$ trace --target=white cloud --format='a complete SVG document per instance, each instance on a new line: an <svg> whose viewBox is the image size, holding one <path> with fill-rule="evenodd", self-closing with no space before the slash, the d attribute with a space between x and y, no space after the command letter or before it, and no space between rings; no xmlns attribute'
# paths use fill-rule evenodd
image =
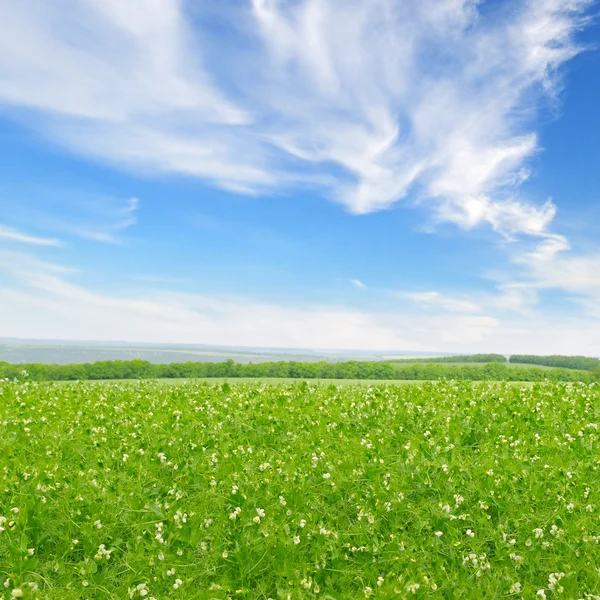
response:
<svg viewBox="0 0 600 600"><path fill-rule="evenodd" d="M529 285L534 288L562 290L585 299L598 301L600 297L600 254L592 254L588 255L556 253L549 254L543 251L535 251L520 261L528 276Z"/></svg>
<svg viewBox="0 0 600 600"><path fill-rule="evenodd" d="M600 355L600 321L566 316L559 324L542 318L494 317L484 313L475 315L415 310L373 312L340 306L301 305L289 306L257 301L249 298L208 296L196 294L168 293L151 286L132 292L103 293L84 287L73 280L77 274L59 265L50 264L25 254L0 252L0 275L9 275L0 291L0 331L7 337L94 340L116 340L163 343L171 342L326 349L366 349L396 351L474 352L479 351L553 353L583 353Z"/></svg>
<svg viewBox="0 0 600 600"><path fill-rule="evenodd" d="M36 229L49 231L65 236L71 236L104 243L121 243L125 231L133 227L137 222L137 217L141 202L136 197L122 198L105 195L96 195L76 190L68 190L57 188L47 190L25 185L20 188L14 195L29 197L29 202L16 204L11 208L12 216L15 221L34 225Z"/></svg>
<svg viewBox="0 0 600 600"><path fill-rule="evenodd" d="M113 198L104 198L96 199L91 203L89 202L82 220L62 223L64 230L81 237L95 241L109 243L120 243L120 234L137 223L137 212L141 203L136 197L124 200Z"/></svg>
<svg viewBox="0 0 600 600"><path fill-rule="evenodd" d="M470 300L446 296L436 291L429 291L431 292L409 293L403 295L415 303L423 306L441 308L449 312L460 313L478 313L483 310L477 303Z"/></svg>
<svg viewBox="0 0 600 600"><path fill-rule="evenodd" d="M554 92L553 79L558 68L580 50L572 40L588 0L512 0L512 8L489 17L476 0L300 0L288 3L272 0L224 1L216 12L230 28L237 27L235 42L203 25L208 6L197 5L193 21L181 0L84 1L76 4L26 0L0 5L0 103L32 127L74 150L115 164L150 173L171 172L200 177L228 189L248 193L305 183L327 187L333 197L357 214L383 209L406 196L411 188L441 219L469 228L485 222L506 236L546 234L556 208L550 203L539 207L517 196L519 184L527 178L526 161L538 150L533 125L538 95Z"/></svg>
<svg viewBox="0 0 600 600"><path fill-rule="evenodd" d="M367 287L361 280L357 279L352 279L351 282L354 286L360 289L367 289Z"/></svg>
<svg viewBox="0 0 600 600"><path fill-rule="evenodd" d="M204 122L240 123L245 121L245 113L226 100L206 78L198 55L193 51L196 43L187 24L179 0L130 0L124 3L119 0L84 0L74 5L61 1L50 4L41 0L27 0L17 3L3 3L0 9L2 32L0 39L0 68L3 74L0 84L0 96L8 103L121 126L133 120L158 119L162 116L171 117L180 112L189 111Z"/></svg>
<svg viewBox="0 0 600 600"><path fill-rule="evenodd" d="M0 241L2 239L20 243L38 246L60 246L63 244L59 239L53 238L40 237L26 234L16 229L0 225Z"/></svg>
<svg viewBox="0 0 600 600"><path fill-rule="evenodd" d="M523 316L532 317L532 309L539 301L539 296L536 289L528 282L499 283L493 292L474 291L475 292L450 295L436 291L423 292L403 293L396 295L410 300L421 308L436 311L442 310L451 313L461 313L475 315L486 313L495 315L509 313Z"/></svg>

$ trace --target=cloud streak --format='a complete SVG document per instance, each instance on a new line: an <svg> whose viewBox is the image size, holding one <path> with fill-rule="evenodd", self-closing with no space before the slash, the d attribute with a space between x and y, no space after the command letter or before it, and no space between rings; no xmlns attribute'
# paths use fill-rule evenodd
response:
<svg viewBox="0 0 600 600"><path fill-rule="evenodd" d="M528 176L527 160L539 150L533 124L539 96L554 93L557 70L580 50L573 39L589 3L585 0L510 0L509 9L492 15L474 0L323 0L223 2L213 15L198 6L193 23L185 3L178 0L135 0L87 0L74 6L28 0L0 6L0 103L14 115L75 152L146 173L166 172L198 177L239 193L278 192L300 184L325 188L328 194L356 214L384 209L409 195L431 209L437 219L468 228L486 223L504 236L546 236L556 210L551 202L539 206L520 197L519 186ZM227 36L211 36L208 16L221 27L236 28L236 44Z"/></svg>
<svg viewBox="0 0 600 600"><path fill-rule="evenodd" d="M37 246L46 246L57 247L62 245L62 243L59 239L53 238L40 237L26 234L16 229L0 225L0 240L6 240L19 243Z"/></svg>
<svg viewBox="0 0 600 600"><path fill-rule="evenodd" d="M103 243L118 244L123 243L123 234L136 225L141 202L137 197L123 198L55 187L48 189L25 185L12 194L20 196L27 196L28 202L11 207L11 216L14 222L25 224L39 230L49 231L62 237L77 238ZM37 245L61 245L60 241L53 238L34 238L20 234L20 238L27 237L38 240Z"/></svg>

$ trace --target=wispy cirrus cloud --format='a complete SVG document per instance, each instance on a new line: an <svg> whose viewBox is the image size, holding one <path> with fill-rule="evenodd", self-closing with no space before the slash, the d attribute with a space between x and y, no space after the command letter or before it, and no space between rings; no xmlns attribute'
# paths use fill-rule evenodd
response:
<svg viewBox="0 0 600 600"><path fill-rule="evenodd" d="M193 20L190 5L179 0L153 0L151 10L145 1L89 0L73 5L27 0L0 6L0 102L18 118L25 109L29 124L77 152L146 172L169 172L199 177L238 192L277 191L301 184L320 186L352 212L360 214L389 207L411 193L439 219L467 228L486 223L505 236L546 236L556 209L551 202L539 206L520 196L519 185L528 177L527 160L538 151L534 120L539 96L554 93L557 70L580 50L574 39L589 0L509 0L504 11L473 0L304 0L285 2L273 0L224 1L211 17L224 27L235 28L236 38L211 35L202 18L210 8L196 6Z"/></svg>
<svg viewBox="0 0 600 600"><path fill-rule="evenodd" d="M352 279L351 281L352 285L353 285L358 288L363 290L367 289L367 287L361 280L357 279Z"/></svg>
<svg viewBox="0 0 600 600"><path fill-rule="evenodd" d="M88 199L79 205L83 216L63 224L63 228L72 234L89 240L107 243L119 243L121 234L137 223L137 215L140 205L139 199L134 197L125 199L110 197Z"/></svg>
<svg viewBox="0 0 600 600"><path fill-rule="evenodd" d="M452 297L440 293L436 291L431 291L427 292L406 293L404 296L413 302L421 305L427 307L441 308L449 312L458 313L479 313L483 310L480 305L470 300Z"/></svg>
<svg viewBox="0 0 600 600"><path fill-rule="evenodd" d="M37 246L51 246L55 247L63 245L60 239L54 238L41 237L28 234L13 228L0 225L0 241L5 240L25 244Z"/></svg>
<svg viewBox="0 0 600 600"><path fill-rule="evenodd" d="M3 204L11 208L11 216L15 223L24 224L68 238L77 238L104 243L118 244L123 242L124 234L137 223L138 215L141 204L139 199L135 197L124 198L110 195L94 194L75 189L68 190L59 188L46 189L26 184L17 189L5 191L6 198L1 199L0 208ZM32 240L38 239L37 245L60 245L60 241L54 238L34 238L20 234L21 238L28 237ZM17 198L27 196L28 202L16 202L13 198ZM0 232L0 237L9 237L7 233Z"/></svg>

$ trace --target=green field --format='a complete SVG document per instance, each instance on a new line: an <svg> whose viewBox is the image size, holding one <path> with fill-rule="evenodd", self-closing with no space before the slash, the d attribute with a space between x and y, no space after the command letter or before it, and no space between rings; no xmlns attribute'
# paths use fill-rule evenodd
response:
<svg viewBox="0 0 600 600"><path fill-rule="evenodd" d="M0 586L0 598L79 599L224 599L485 598L597 598L600 594L600 506L598 437L600 386L574 383L532 384L433 382L414 385L320 385L302 382L273 385L260 382L210 383L188 380L180 382L75 383L65 384L0 381Z"/></svg>
<svg viewBox="0 0 600 600"><path fill-rule="evenodd" d="M253 384L279 385L283 384L296 385L303 382L317 386L365 386L398 385L418 385L428 383L424 380L346 379L308 379L267 377L261 378L252 377L244 378L218 378L166 378L151 380L134 380L130 379L112 380L98 380L86 382L90 384L96 383L105 385L114 384L140 385L151 381L160 385L194 385L201 383L213 385L226 383L233 385L255 383ZM46 385L76 386L81 384L80 382L66 381L58 381L56 382L47 382ZM527 382L511 381L506 384L512 385L531 386L534 382ZM473 382L473 386L485 382Z"/></svg>
<svg viewBox="0 0 600 600"><path fill-rule="evenodd" d="M164 385L194 385L199 383L216 384L221 384L226 382L232 385L244 383L260 383L273 385L288 384L299 384L298 378L226 378L218 377L216 378L165 378L154 380L157 383ZM377 380L355 379L302 379L307 383L318 385L380 385L385 384L396 385L415 384L424 383L423 381L413 380ZM145 382L138 380L125 379L121 380L99 380L91 383L95 383L112 384L117 383L133 385L139 385ZM67 381L54 382L60 385L80 385L79 382Z"/></svg>

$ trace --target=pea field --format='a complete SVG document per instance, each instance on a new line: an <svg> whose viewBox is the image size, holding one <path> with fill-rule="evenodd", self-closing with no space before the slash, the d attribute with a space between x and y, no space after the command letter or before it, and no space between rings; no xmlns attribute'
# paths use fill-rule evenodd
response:
<svg viewBox="0 0 600 600"><path fill-rule="evenodd" d="M502 383L435 382L410 385L337 385L189 382L166 386L155 382L62 384L0 381L0 598L62 599L272 599L453 598L600 599L600 388L597 384L536 383L527 387Z"/></svg>

